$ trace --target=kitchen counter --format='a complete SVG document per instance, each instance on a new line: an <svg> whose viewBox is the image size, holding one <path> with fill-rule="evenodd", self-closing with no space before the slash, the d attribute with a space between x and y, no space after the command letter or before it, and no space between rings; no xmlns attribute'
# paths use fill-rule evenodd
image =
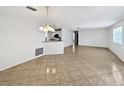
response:
<svg viewBox="0 0 124 93"><path fill-rule="evenodd" d="M50 41L42 41L45 42L62 42L64 41L52 40Z"/></svg>
<svg viewBox="0 0 124 93"><path fill-rule="evenodd" d="M64 42L62 41L43 41L44 49L44 55L48 55L57 54L64 54Z"/></svg>

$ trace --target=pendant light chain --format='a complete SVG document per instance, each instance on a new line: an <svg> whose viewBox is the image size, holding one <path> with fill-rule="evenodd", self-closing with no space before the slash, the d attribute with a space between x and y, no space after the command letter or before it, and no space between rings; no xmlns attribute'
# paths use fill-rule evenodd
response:
<svg viewBox="0 0 124 93"><path fill-rule="evenodd" d="M48 24L48 19L49 13L48 15L49 9L48 5L47 7L46 5L47 15L47 22Z"/></svg>
<svg viewBox="0 0 124 93"><path fill-rule="evenodd" d="M47 21L45 25L40 27L40 29L44 31L45 32L49 32L47 31L54 32L55 32L55 30L53 26L49 24L48 23L49 10L49 7L48 6L44 7L46 8L46 12L47 16L46 14L47 20L45 21Z"/></svg>

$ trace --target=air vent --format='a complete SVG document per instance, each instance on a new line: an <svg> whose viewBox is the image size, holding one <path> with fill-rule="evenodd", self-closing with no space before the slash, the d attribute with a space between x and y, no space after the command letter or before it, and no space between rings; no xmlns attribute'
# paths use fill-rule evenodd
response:
<svg viewBox="0 0 124 93"><path fill-rule="evenodd" d="M43 54L43 48L44 47L35 49L35 56L39 56L39 55Z"/></svg>
<svg viewBox="0 0 124 93"><path fill-rule="evenodd" d="M28 8L28 9L33 11L37 11L38 10L30 6L25 7Z"/></svg>

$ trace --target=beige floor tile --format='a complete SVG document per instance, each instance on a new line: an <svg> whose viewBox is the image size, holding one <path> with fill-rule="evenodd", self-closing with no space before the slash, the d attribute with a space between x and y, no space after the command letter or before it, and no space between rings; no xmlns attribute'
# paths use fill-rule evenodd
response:
<svg viewBox="0 0 124 93"><path fill-rule="evenodd" d="M124 63L115 55L108 49L106 48L98 48L94 47L80 46L76 47L75 52L72 51L72 46L65 48L65 52L64 54L56 55L49 55L43 56L15 66L11 68L1 71L0 72L0 85L2 86L7 85L12 86L10 85L17 86L27 86L25 85L36 86L42 85L47 86L96 86L115 85L124 85Z"/></svg>

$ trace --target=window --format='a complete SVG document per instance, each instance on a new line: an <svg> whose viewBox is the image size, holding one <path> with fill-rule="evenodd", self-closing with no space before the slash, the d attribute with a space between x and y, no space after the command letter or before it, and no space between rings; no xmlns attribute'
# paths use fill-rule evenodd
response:
<svg viewBox="0 0 124 93"><path fill-rule="evenodd" d="M118 27L113 29L113 42L118 44L122 45L122 26Z"/></svg>

